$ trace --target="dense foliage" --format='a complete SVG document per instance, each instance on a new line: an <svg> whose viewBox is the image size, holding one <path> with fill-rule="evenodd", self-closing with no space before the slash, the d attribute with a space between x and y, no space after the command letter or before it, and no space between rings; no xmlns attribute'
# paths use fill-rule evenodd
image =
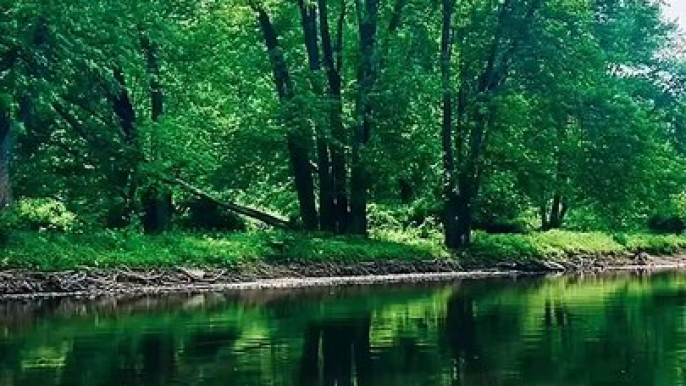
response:
<svg viewBox="0 0 686 386"><path fill-rule="evenodd" d="M176 226L234 231L266 226L368 236L385 227L425 234L442 230L447 248L468 247L475 227L490 232L524 232L535 229L621 230L645 228L678 234L685 229L684 186L686 151L686 62L680 56L676 27L664 21L660 3L650 0L353 0L172 0L159 2L135 0L0 1L0 179L1 235L6 227L74 233L97 228L128 228L158 234Z"/></svg>

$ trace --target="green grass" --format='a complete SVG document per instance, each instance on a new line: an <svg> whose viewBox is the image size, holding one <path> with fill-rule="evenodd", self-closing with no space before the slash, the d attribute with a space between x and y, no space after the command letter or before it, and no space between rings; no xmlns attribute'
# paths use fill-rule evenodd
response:
<svg viewBox="0 0 686 386"><path fill-rule="evenodd" d="M686 250L686 236L666 235L634 234L636 235L631 235L626 238L625 246L630 250L634 251L638 250L642 250L652 254L661 255L666 255L678 253Z"/></svg>
<svg viewBox="0 0 686 386"><path fill-rule="evenodd" d="M175 232L159 236L145 236L135 232L117 231L101 231L87 234L65 234L45 232L13 232L6 247L0 248L0 268L18 268L38 270L67 270L87 267L110 268L120 267L139 268L168 268L186 266L234 267L259 262L277 263L290 262L351 262L394 260L429 260L450 258L451 254L441 246L441 234L433 233L419 235L397 231L375 231L370 240L353 237L336 237L271 231L225 234L208 234ZM486 266L508 261L561 260L578 255L611 256L641 251L656 255L667 255L686 250L686 237L672 235L583 233L562 231L517 235L492 235L476 232L472 246L467 252L455 255L467 262Z"/></svg>
<svg viewBox="0 0 686 386"><path fill-rule="evenodd" d="M0 266L4 267L46 270L55 270L72 269L86 266L107 268L118 267L144 268L204 265L233 265L243 261L259 259L266 252L255 239L246 234L238 234L223 238L217 238L206 235L188 235L174 234L152 237L147 237L139 234L123 232L101 232L90 234L58 234L30 232L12 233L0 260Z"/></svg>
<svg viewBox="0 0 686 386"><path fill-rule="evenodd" d="M468 254L470 261L478 261L485 264L507 261L548 260L562 260L575 256L614 256L642 251L655 255L664 255L675 254L686 249L686 236L649 234L613 234L598 232L590 232L550 231L546 232L520 235L492 235L481 233L475 235L473 244Z"/></svg>
<svg viewBox="0 0 686 386"><path fill-rule="evenodd" d="M299 261L326 262L349 262L397 259L406 260L430 259L435 257L430 249L386 240L369 240L351 237L318 237L295 233L273 232L258 232L223 234L171 233L159 236L149 236L121 231L102 231L90 234L66 234L31 232L13 232L6 247L0 248L0 268L19 268L41 270L66 270L87 267L110 268L120 267L139 268L167 268L183 266L197 266L230 267L262 261L274 263Z"/></svg>

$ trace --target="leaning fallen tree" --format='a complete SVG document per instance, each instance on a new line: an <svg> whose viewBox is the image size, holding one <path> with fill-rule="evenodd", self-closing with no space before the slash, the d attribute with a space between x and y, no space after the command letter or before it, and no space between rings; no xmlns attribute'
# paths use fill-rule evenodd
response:
<svg viewBox="0 0 686 386"><path fill-rule="evenodd" d="M231 211L249 218L257 220L273 227L285 229L293 229L297 226L293 223L265 212L261 211L231 202L218 199L210 193L199 188L185 181L178 178L172 179L164 179L164 182L179 187L195 196L209 200L218 205Z"/></svg>

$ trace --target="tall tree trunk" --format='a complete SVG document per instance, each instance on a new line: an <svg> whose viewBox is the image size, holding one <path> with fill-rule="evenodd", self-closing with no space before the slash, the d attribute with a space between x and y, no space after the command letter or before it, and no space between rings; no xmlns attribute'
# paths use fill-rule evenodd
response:
<svg viewBox="0 0 686 386"><path fill-rule="evenodd" d="M119 122L122 141L124 146L122 159L118 160L114 178L115 187L122 190L123 207L119 208L115 205L110 217L112 224L118 226L125 226L130 224L136 209L136 197L139 184L138 177L139 163L143 160L139 146L137 129L136 114L126 82L123 70L119 67L115 67L112 72L116 83L116 90L108 96L114 112Z"/></svg>
<svg viewBox="0 0 686 386"><path fill-rule="evenodd" d="M561 228L563 225L566 217L569 212L570 207L567 201L563 198L561 204L561 208L559 214L559 224L558 228Z"/></svg>
<svg viewBox="0 0 686 386"><path fill-rule="evenodd" d="M561 226L561 222L562 202L561 203L562 198L560 194L556 193L553 198L550 215L549 223L550 229L556 229Z"/></svg>
<svg viewBox="0 0 686 386"><path fill-rule="evenodd" d="M12 200L10 174L11 125L11 121L9 105L0 100L0 213L11 204Z"/></svg>
<svg viewBox="0 0 686 386"><path fill-rule="evenodd" d="M317 172L319 179L319 221L321 229L333 232L336 228L334 188L329 141L330 135L321 123L319 119L315 119L315 124L317 155ZM325 97L321 78L322 62L319 49L319 43L317 23L317 8L313 3L302 0L297 0L300 11L304 42L308 58L312 91L320 98ZM325 9L319 11L325 12Z"/></svg>
<svg viewBox="0 0 686 386"><path fill-rule="evenodd" d="M564 223L564 219L567 213L569 208L561 194L556 192L553 197L552 203L551 203L549 212L545 206L543 208L542 231L546 231L556 229L560 229Z"/></svg>
<svg viewBox="0 0 686 386"><path fill-rule="evenodd" d="M460 193L457 202L457 228L454 241L453 239L450 247L463 249L469 246L471 242L471 233L473 226L473 202L476 195L476 180L470 176L464 176L459 178L459 189Z"/></svg>
<svg viewBox="0 0 686 386"><path fill-rule="evenodd" d="M290 160L291 168L293 175L299 202L302 222L304 230L316 230L318 227L318 217L315 203L314 184L309 156L310 142L308 137L301 132L290 133L287 137L287 144Z"/></svg>
<svg viewBox="0 0 686 386"><path fill-rule="evenodd" d="M464 160L459 173L458 182L458 192L459 190L457 225L456 239L452 243L453 246L459 248L467 248L471 242L471 234L473 226L474 212L474 200L476 199L479 189L481 172L480 167L484 145L486 131L488 124L488 117L478 109L473 115L475 116L475 123L469 134L469 153Z"/></svg>
<svg viewBox="0 0 686 386"><path fill-rule="evenodd" d="M447 247L452 248L457 248L458 232L458 200L456 176L456 169L453 145L453 94L451 90L451 81L452 39L453 35L452 20L454 4L452 0L442 0L442 21L441 44L441 69L443 94L442 107L442 128L441 132L442 140L444 179L444 205L443 212L444 240Z"/></svg>
<svg viewBox="0 0 686 386"><path fill-rule="evenodd" d="M334 190L334 182L332 174L332 165L329 146L327 136L321 132L324 128L317 127L317 160L319 183L319 223L322 230L332 232L336 232L336 214Z"/></svg>
<svg viewBox="0 0 686 386"><path fill-rule="evenodd" d="M156 186L151 186L146 188L141 198L141 203L143 208L142 221L144 232L147 234L160 234L166 231L171 224L173 212L173 195L168 191L160 191Z"/></svg>
<svg viewBox="0 0 686 386"><path fill-rule="evenodd" d="M379 5L378 0L356 0L359 30L360 62L358 72L358 94L356 106L357 126L352 141L351 194L351 215L350 230L351 234L367 235L367 206L370 177L364 158L364 151L371 134L372 122L372 106L370 98L377 76L375 65L376 59L376 51L377 29Z"/></svg>
<svg viewBox="0 0 686 386"><path fill-rule="evenodd" d="M342 234L348 230L349 203L347 189L347 180L348 176L345 153L345 145L348 141L343 122L343 111L341 66L342 55L341 55L343 36L343 23L346 10L344 1L341 2L341 12L337 24L337 44L333 44L328 16L327 0L318 0L319 12L319 24L322 43L323 61L326 70L327 80L327 89L329 100L328 109L332 140L330 146L332 179L334 195L334 207L335 231Z"/></svg>
<svg viewBox="0 0 686 386"><path fill-rule="evenodd" d="M548 218L543 222L542 227L544 231L561 228L568 210L568 206L563 193L566 187L569 183L569 177L566 159L567 159L566 152L564 147L558 146L555 151L556 167L554 192ZM556 126L555 132L558 143L563 143L568 140L567 123L568 117L564 116Z"/></svg>
<svg viewBox="0 0 686 386"><path fill-rule="evenodd" d="M144 57L145 57L149 80L149 91L151 107L151 120L158 123L164 113L164 97L163 88L161 82L161 69L159 56L157 48L146 34L142 33L140 39Z"/></svg>
<svg viewBox="0 0 686 386"><path fill-rule="evenodd" d="M542 198L538 208L539 212L539 216L541 223L541 229L542 231L546 231L549 227L548 222L548 220L547 199L543 198Z"/></svg>
<svg viewBox="0 0 686 386"><path fill-rule="evenodd" d="M561 228L568 209L562 193L564 189L569 183L569 177L566 169L565 154L564 148L557 146L555 152L556 168L552 202L549 209L545 207L547 204L547 199L544 201L543 208L542 231L546 231ZM555 131L558 143L564 143L567 138L566 124L563 122L559 122Z"/></svg>
<svg viewBox="0 0 686 386"><path fill-rule="evenodd" d="M294 116L292 103L294 95L294 86L278 39L278 35L266 11L257 5L253 5L253 9L257 12L260 26L271 63L274 80L278 95L281 101L285 116L285 121L289 128L287 136L287 144L291 167L300 209L300 214L305 230L315 230L318 226L318 220L314 190L314 181L309 157L310 141L303 122Z"/></svg>
<svg viewBox="0 0 686 386"><path fill-rule="evenodd" d="M173 197L171 191L163 187L158 188L149 181L148 186L142 197L143 214L142 221L145 233L150 234L157 234L162 233L170 227L173 214ZM149 95L151 110L151 118L153 122L159 122L164 112L164 96L161 81L161 71L157 49L149 38L145 33L141 33L140 39L141 45L147 68L149 80Z"/></svg>
<svg viewBox="0 0 686 386"><path fill-rule="evenodd" d="M493 101L496 93L503 85L508 75L511 62L516 54L516 49L521 40L525 39L536 12L542 4L542 0L535 0L529 6L520 32L512 36L506 36L505 27L513 22L511 14L515 0L505 0L499 4L495 34L484 59L485 65L482 71L467 77L463 68L458 99L456 147L459 164L457 173L457 193L446 191L446 245L450 248L467 248L471 242L471 232L473 224L474 210L473 206L480 187L482 156L486 147L487 136L493 116ZM452 38L450 31L445 24L451 21L445 17L445 10L450 9L450 3L444 1L443 39ZM444 152L447 159L450 155L449 151L455 151L447 141L451 139L444 134ZM444 83L450 85L449 67L443 70ZM452 115L444 97L444 118ZM444 123L444 133L451 119ZM442 45L442 52L446 51L445 40ZM467 102L472 104L467 108Z"/></svg>
<svg viewBox="0 0 686 386"><path fill-rule="evenodd" d="M136 127L136 114L126 83L125 77L122 69L117 67L112 70L116 83L117 89L110 98L114 111L119 121L122 136L125 144L130 146L135 145L138 135Z"/></svg>

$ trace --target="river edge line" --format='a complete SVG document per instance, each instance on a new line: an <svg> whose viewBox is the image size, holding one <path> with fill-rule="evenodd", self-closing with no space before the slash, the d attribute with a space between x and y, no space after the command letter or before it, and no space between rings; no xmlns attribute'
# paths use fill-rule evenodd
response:
<svg viewBox="0 0 686 386"><path fill-rule="evenodd" d="M271 289L288 289L406 283L436 282L456 280L530 276L557 274L582 274L623 271L649 272L686 269L686 255L651 258L650 262L638 264L632 259L612 257L604 258L576 257L573 264L569 261L561 262L531 261L526 263L499 263L492 267L484 266L463 267L457 261L449 260L421 261L412 262L388 261L361 263L311 263L276 264L258 263L227 269L210 269L188 268L141 270L126 269L104 270L85 268L81 270L54 272L36 272L24 270L10 270L0 271L0 301L63 298L81 298L92 299L109 296L135 296L140 295L185 294Z"/></svg>

